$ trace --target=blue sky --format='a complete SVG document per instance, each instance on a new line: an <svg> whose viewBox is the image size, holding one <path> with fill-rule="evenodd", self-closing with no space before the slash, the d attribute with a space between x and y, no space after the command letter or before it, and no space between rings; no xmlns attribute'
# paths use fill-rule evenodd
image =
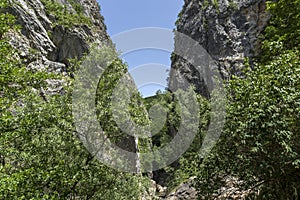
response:
<svg viewBox="0 0 300 200"><path fill-rule="evenodd" d="M125 31L129 31L133 29L147 27L157 27L169 29L175 29L175 23L178 14L182 8L183 4L183 0L98 0L101 7L101 13L104 17L108 34L112 37ZM124 61L129 65L129 71L133 76L140 92L142 93L144 97L154 95L156 90L161 89L162 91L165 87L167 82L155 84L156 80L150 81L149 74L153 73L160 77L159 79L166 79L168 74L166 71L170 66L170 52L157 49L142 49L144 50L139 50L128 53L121 56ZM118 43L115 41L118 50L122 51L122 49L118 48ZM144 78L145 83L140 82ZM153 77L154 79L158 77Z"/></svg>

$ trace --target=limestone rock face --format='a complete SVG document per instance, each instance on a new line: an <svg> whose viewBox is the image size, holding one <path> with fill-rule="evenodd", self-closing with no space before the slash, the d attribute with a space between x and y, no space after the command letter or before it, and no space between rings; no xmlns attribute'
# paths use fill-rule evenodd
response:
<svg viewBox="0 0 300 200"><path fill-rule="evenodd" d="M214 1L208 0L202 0L198 1L192 0L186 0L177 22L177 31L190 37L201 45L208 53L215 62L214 67L218 69L223 79L229 78L231 74L239 75L243 64L246 57L250 58L250 63L253 57L259 54L260 48L259 36L262 32L267 24L270 16L266 10L266 4L265 0L218 0ZM209 91L197 69L201 66L193 66L187 61L176 55L172 57L172 62L169 85L171 89L182 83L184 78L195 85L197 92L205 96L209 96ZM180 44L175 38L175 49Z"/></svg>
<svg viewBox="0 0 300 200"><path fill-rule="evenodd" d="M90 42L109 40L103 20L103 18L100 14L100 8L96 0L74 0L70 1L66 0L56 0L55 3L59 3L70 12L76 12L72 5L80 5L84 16L90 20L92 24L79 24L72 26L65 26L58 23L56 17L47 11L45 4L39 0L11 0L10 13L17 17L17 23L21 26L21 31L18 33L15 32L11 33L11 43L16 49L20 50L20 56L24 58L28 65L32 68L43 69L47 69L48 71L65 72L69 64L69 60L73 58L81 58L84 53L88 52Z"/></svg>

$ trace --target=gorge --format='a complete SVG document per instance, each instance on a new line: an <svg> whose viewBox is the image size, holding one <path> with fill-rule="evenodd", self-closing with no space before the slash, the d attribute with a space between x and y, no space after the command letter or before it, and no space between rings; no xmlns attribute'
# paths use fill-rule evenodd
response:
<svg viewBox="0 0 300 200"><path fill-rule="evenodd" d="M220 73L227 97L225 124L222 133L215 146L206 157L200 157L200 150L214 117L222 122L222 117L212 111L223 102L211 103L214 93L207 84L206 75L200 73L203 69L177 54L170 55L171 67L167 91L158 93L152 97L144 98L132 87L133 81L127 73L129 68L118 56L106 28L99 4L96 0L0 0L0 86L1 131L0 140L0 199L164 199L168 200L221 199L298 199L300 174L300 92L299 48L300 44L300 0L283 1L249 0L186 0L176 22L176 30L197 42L210 55L209 68ZM135 154L134 160L126 160L134 170L120 171L105 165L96 158L100 155L98 145L101 135L122 149ZM184 134L197 128L194 140L184 154L169 165L157 170L143 171L143 165L152 167L164 165L163 155L152 153L166 146L177 136L184 123ZM102 128L100 133L83 135L76 127L76 123L91 131L88 114L80 116L82 121L75 121L73 99L77 87L75 78L82 79L82 101L95 103L97 119ZM96 63L104 73L95 90L88 81L76 74L81 67ZM115 165L126 163L113 151L110 155L101 155ZM174 35L175 51L183 46L178 33ZM118 96L112 97L121 79L126 82ZM124 109L129 114L118 120L114 115L120 111L119 117ZM165 151L174 151L184 147L185 140L180 144ZM192 86L176 93L177 88L184 88L186 79ZM89 99L89 88L96 93L96 99ZM152 156L144 158L145 153L151 152ZM86 144L97 144L89 149ZM87 71L95 76L96 71ZM113 109L123 105L119 111ZM130 131L131 135L126 135L126 130ZM183 104L177 97L184 99ZM78 110L86 108L78 106ZM107 68L100 66L108 64Z"/></svg>

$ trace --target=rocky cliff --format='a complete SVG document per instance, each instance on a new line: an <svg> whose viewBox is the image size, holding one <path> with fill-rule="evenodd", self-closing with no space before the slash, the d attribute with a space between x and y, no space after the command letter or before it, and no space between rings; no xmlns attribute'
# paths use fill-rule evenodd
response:
<svg viewBox="0 0 300 200"><path fill-rule="evenodd" d="M70 63L74 58L80 58L89 51L91 42L97 42L110 41L101 15L99 6L96 0L11 0L11 4L9 9L10 13L17 17L17 22L22 29L18 32L10 32L11 44L20 51L20 55L28 67L34 69L45 69L51 72L66 73L69 71ZM266 26L270 16L266 11L265 0L185 0L184 6L176 23L178 32L182 33L190 37L203 46L203 47L216 62L214 63L224 79L229 78L233 74L240 75L245 58L250 58L250 62L255 56L259 54L260 48L259 36ZM209 91L203 80L203 75L198 73L197 66L193 66L185 60L179 56L175 55L172 58L169 87L173 88L180 84L186 79L195 85L197 92L209 97ZM170 194L166 195L165 199L196 199L197 191L188 183L182 183L177 190ZM60 80L52 80L50 84L53 86L52 91L57 93L62 89ZM181 44L175 39L175 49ZM154 185L154 194L158 186Z"/></svg>
<svg viewBox="0 0 300 200"><path fill-rule="evenodd" d="M20 51L20 56L24 58L26 63L30 68L47 69L48 71L65 72L68 70L70 60L76 58L80 58L84 53L88 52L90 42L109 40L106 32L106 28L103 22L103 18L100 14L100 8L96 0L60 0L56 1L46 0L11 0L9 9L10 13L17 17L17 23L21 26L21 31L11 33L11 44Z"/></svg>
<svg viewBox="0 0 300 200"><path fill-rule="evenodd" d="M14 48L18 49L19 55L25 63L28 68L34 70L44 70L65 75L73 75L74 60L80 60L85 54L89 53L91 45L98 45L109 44L109 46L113 46L110 38L107 33L103 18L100 13L100 7L96 0L10 0L10 5L7 11L16 17L16 21L20 28L20 31L16 31L10 32L10 42ZM123 74L127 70L127 66L120 63L117 65L116 63L110 67L112 76L108 79L103 78L107 88L103 88L102 96L112 93L113 84L117 84L112 80L113 75L117 81ZM58 94L64 93L64 81L59 79L47 79L47 88L41 88L41 95L46 99L46 94ZM116 142L118 146L129 151L135 152L137 148L133 137L124 135L125 137ZM97 109L109 109L110 103L107 99L103 107ZM107 116L105 116L104 122L111 125L115 122L108 121ZM127 77L126 81L132 83L131 77ZM111 88L107 87L110 82ZM103 60L96 60L97 63Z"/></svg>
<svg viewBox="0 0 300 200"><path fill-rule="evenodd" d="M212 70L216 69L224 80L228 80L233 75L242 76L242 68L247 58L251 67L256 56L259 55L261 47L260 36L263 32L269 21L271 16L266 9L266 0L202 0L198 1L194 0L185 0L183 8L178 17L176 24L176 30L180 33L175 36L175 52L183 46L181 33L193 39L196 43L200 44L212 59L207 62ZM187 60L179 55L173 54L169 82L169 89L173 91L185 85L185 80L194 85L197 92L208 98L210 97L210 89L207 84L205 74L201 74L202 66L195 66ZM239 188L239 181L234 179L234 181L226 179L222 188L211 199L244 199L250 191L244 191ZM193 187L182 184L184 187L169 195L166 199L206 199L196 195L196 193ZM191 52L188 48L185 52Z"/></svg>
<svg viewBox="0 0 300 200"><path fill-rule="evenodd" d="M260 48L259 36L266 26L270 16L266 10L266 4L265 0L203 0L199 1L191 0L185 0L183 8L176 23L178 32L182 33L190 37L201 45L215 61L216 66L220 72L221 76L225 79L229 78L232 74L240 75L245 58L250 58L250 64L253 57L259 54ZM205 96L209 96L209 91L203 80L202 75L198 73L197 66L193 66L189 63L179 56L174 55L172 58L172 63L169 86L171 88L176 88L178 84L182 84L184 78L194 84L197 91ZM175 48L182 44L175 39Z"/></svg>

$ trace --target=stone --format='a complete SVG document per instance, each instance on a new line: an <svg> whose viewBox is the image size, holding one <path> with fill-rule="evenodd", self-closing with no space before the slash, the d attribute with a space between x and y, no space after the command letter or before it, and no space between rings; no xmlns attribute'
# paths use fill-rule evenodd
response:
<svg viewBox="0 0 300 200"><path fill-rule="evenodd" d="M11 5L9 11L13 15L17 17L17 23L22 27L20 32L16 32L10 33L12 37L10 43L21 52L20 56L26 60L29 67L44 69L53 72L66 72L70 59L79 59L86 53L90 47L90 43L97 42L110 41L109 37L106 32L106 26L104 25L103 18L100 13L100 8L96 0L73 0L82 6L84 14L92 20L93 24L90 28L86 25L77 25L72 28L59 25L55 25L56 23L54 16L47 14L47 13L43 4L40 0L10 0ZM59 2L67 6L67 9L74 10L68 0L59 0Z"/></svg>
<svg viewBox="0 0 300 200"><path fill-rule="evenodd" d="M212 58L215 64L209 67L212 69L218 69L223 79L227 80L232 75L242 76L242 70L245 58L250 58L250 64L254 57L258 55L260 51L260 43L258 37L262 32L266 26L270 18L270 14L266 10L266 0L238 0L230 2L226 0L218 0L217 6L212 3L206 4L204 0L198 1L186 0L177 23L177 31L188 36L200 44ZM172 58L170 74L169 89L174 90L183 84L183 78L195 86L197 92L209 98L210 92L204 80L203 74L198 73L199 66L193 66L187 61L175 54ZM175 38L175 49L181 45L179 40Z"/></svg>
<svg viewBox="0 0 300 200"><path fill-rule="evenodd" d="M183 183L177 187L175 191L166 196L164 199L169 200L196 200L198 197L196 189L192 186L195 178L197 177L191 177L187 182Z"/></svg>

